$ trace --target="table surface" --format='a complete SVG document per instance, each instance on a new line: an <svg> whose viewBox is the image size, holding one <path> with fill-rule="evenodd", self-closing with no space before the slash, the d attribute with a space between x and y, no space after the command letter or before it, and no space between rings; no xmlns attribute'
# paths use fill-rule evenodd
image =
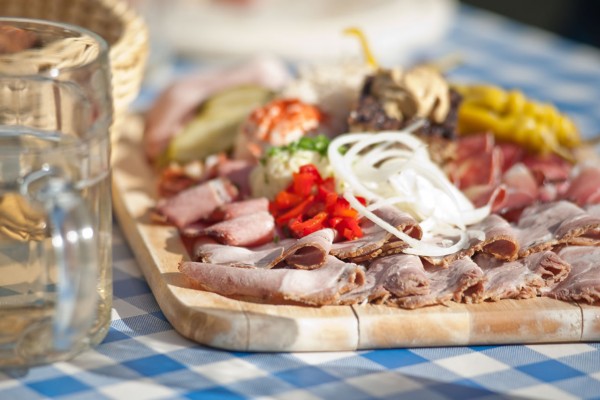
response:
<svg viewBox="0 0 600 400"><path fill-rule="evenodd" d="M448 399L509 397L559 399L600 399L600 343L423 348L321 353L239 353L208 348L186 340L174 331L161 312L119 228L115 224L113 249L114 277L114 305L110 331L102 344L70 361L34 368L21 378L0 373L0 399L31 399L45 398L78 399L101 398L115 399L196 398L271 398L300 399L343 398L347 400L373 398ZM449 73L452 80L493 82L506 87L517 87L536 99L552 102L576 119L585 138L600 132L600 52L470 8L461 8L449 34L438 44L412 56L416 59L442 56L455 52L464 58L465 64Z"/></svg>

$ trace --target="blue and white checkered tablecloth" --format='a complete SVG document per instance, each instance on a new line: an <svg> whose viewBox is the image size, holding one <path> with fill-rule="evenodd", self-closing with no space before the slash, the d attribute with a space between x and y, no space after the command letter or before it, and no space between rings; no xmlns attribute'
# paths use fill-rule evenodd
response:
<svg viewBox="0 0 600 400"><path fill-rule="evenodd" d="M110 332L102 344L70 361L31 369L25 377L14 378L0 374L0 399L34 399L45 398L76 399L159 399L172 398L209 399L264 398L301 399L340 398L345 400L376 398L439 399L490 398L600 399L600 343L591 343L398 349L353 352L272 354L266 353L239 353L208 348L184 339L174 331L161 312L117 225L114 232L114 307ZM600 132L600 52L470 9L462 8L448 36L438 45L419 54L415 58L461 53L467 63L450 74L453 80L480 80L523 89L527 94L540 100L553 102L576 119L586 137Z"/></svg>

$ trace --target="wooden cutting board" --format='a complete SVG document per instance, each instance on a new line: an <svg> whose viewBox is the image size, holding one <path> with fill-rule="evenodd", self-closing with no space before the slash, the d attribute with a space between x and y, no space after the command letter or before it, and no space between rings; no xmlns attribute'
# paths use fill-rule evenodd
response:
<svg viewBox="0 0 600 400"><path fill-rule="evenodd" d="M313 307L268 305L230 299L216 294L192 289L184 276L177 271L178 263L188 257L175 228L156 224L151 221L149 213L156 199L156 176L141 151L142 124L139 118L132 117L113 137L113 189L114 209L120 225L165 316L180 334L199 343L219 348L242 351L336 351L383 348L488 344L600 341L600 307L563 302L547 298L538 298L526 300L504 300L499 302L470 305L453 303L447 306L437 306L414 310L406 310L374 305Z"/></svg>

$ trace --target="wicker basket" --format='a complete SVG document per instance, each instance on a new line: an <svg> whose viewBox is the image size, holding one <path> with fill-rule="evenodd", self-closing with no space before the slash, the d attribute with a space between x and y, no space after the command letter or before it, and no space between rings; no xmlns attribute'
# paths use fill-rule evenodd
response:
<svg viewBox="0 0 600 400"><path fill-rule="evenodd" d="M132 100L137 96L143 77L148 51L148 32L145 23L128 5L124 0L0 0L0 15L8 17L19 17L43 19L73 24L86 28L102 36L109 43L113 90L113 98L115 113L115 122L120 121Z"/></svg>

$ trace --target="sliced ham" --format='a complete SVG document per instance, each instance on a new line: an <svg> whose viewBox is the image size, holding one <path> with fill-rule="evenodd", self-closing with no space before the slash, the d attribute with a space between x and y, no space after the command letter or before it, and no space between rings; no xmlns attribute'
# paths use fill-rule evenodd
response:
<svg viewBox="0 0 600 400"><path fill-rule="evenodd" d="M180 229L190 224L199 220L208 218L216 208L226 203L233 201L237 196L238 192L228 179L216 178L187 189L171 197L159 200L156 207L156 211Z"/></svg>
<svg viewBox="0 0 600 400"><path fill-rule="evenodd" d="M203 234L215 239L220 243L235 246L246 246L250 247L260 245L272 241L274 237L275 227L274 219L270 213L266 211L245 215L211 225L204 230Z"/></svg>
<svg viewBox="0 0 600 400"><path fill-rule="evenodd" d="M180 264L179 270L201 289L226 296L246 298L273 303L294 302L312 305L324 305L336 303L340 295L364 284L365 275L364 268L356 264L343 262L329 255L322 268L313 270L238 268L222 265L192 262L184 262Z"/></svg>
<svg viewBox="0 0 600 400"><path fill-rule="evenodd" d="M482 270L469 258L463 258L453 262L448 268L437 267L435 266L426 267L426 273L429 280L429 293L420 295L416 295L399 298L390 298L386 304L396 305L403 308L412 309L438 304L443 304L453 301L458 302L475 303L480 302L484 286L484 275Z"/></svg>
<svg viewBox="0 0 600 400"><path fill-rule="evenodd" d="M600 247L589 247L571 246L564 248L557 253L563 260L571 265L571 271L566 279L551 289L546 295L560 300L569 301L586 302L592 304L600 302Z"/></svg>
<svg viewBox="0 0 600 400"><path fill-rule="evenodd" d="M251 199L233 202L221 205L214 210L210 217L211 220L216 221L228 220L245 215L268 211L269 209L269 199L262 197L264 198L253 198Z"/></svg>
<svg viewBox="0 0 600 400"><path fill-rule="evenodd" d="M486 280L482 296L483 300L497 301L503 299L523 299L536 297L546 288L551 287L565 278L570 270L570 265L562 260L557 254L551 251L535 253L524 258L509 262L504 262L486 255L479 255L473 259L484 272Z"/></svg>
<svg viewBox="0 0 600 400"><path fill-rule="evenodd" d="M581 206L600 203L600 168L596 165L581 165L573 172L573 176L570 178L568 187L562 198L570 200Z"/></svg>

